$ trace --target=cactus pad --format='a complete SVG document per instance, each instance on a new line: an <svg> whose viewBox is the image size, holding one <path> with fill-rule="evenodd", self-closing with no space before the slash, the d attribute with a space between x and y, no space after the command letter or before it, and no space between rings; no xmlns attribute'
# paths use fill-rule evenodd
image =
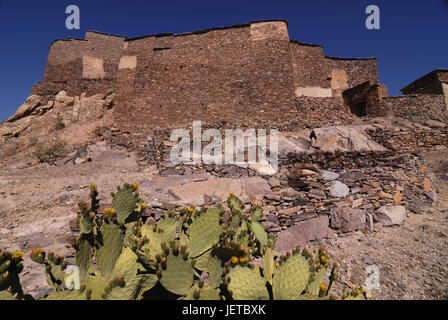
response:
<svg viewBox="0 0 448 320"><path fill-rule="evenodd" d="M294 254L281 263L273 277L273 295L275 300L294 300L298 298L307 287L310 275L309 264L303 256L299 254Z"/></svg>
<svg viewBox="0 0 448 320"><path fill-rule="evenodd" d="M98 235L99 239L99 246L95 254L96 261L98 266L102 272L105 277L110 275L114 267L117 260L121 254L125 235L125 231L116 223L109 219L105 219L100 228L100 231Z"/></svg>
<svg viewBox="0 0 448 320"><path fill-rule="evenodd" d="M266 284L266 281L257 271L250 268L237 265L233 268L231 268L228 274L230 277L230 281L228 284L228 290L232 292L232 298L236 300L269 300L269 295Z"/></svg>
<svg viewBox="0 0 448 320"><path fill-rule="evenodd" d="M268 239L263 225L256 221L252 221L250 225L252 230L254 233L256 238L260 243L261 246L266 246L268 243Z"/></svg>
<svg viewBox="0 0 448 320"><path fill-rule="evenodd" d="M138 211L140 200L138 196L134 187L127 184L122 188L118 188L118 191L113 195L112 204L113 209L115 209L117 216L118 222L122 223L131 222L128 220L134 220L134 214Z"/></svg>
<svg viewBox="0 0 448 320"><path fill-rule="evenodd" d="M197 257L212 247L212 245L218 242L222 228L219 222L221 210L217 208L209 209L206 213L195 219L193 223L190 226L190 239L189 243L190 247L190 257Z"/></svg>
<svg viewBox="0 0 448 320"><path fill-rule="evenodd" d="M319 292L319 287L320 283L324 282L325 278L325 275L327 268L323 267L320 267L317 272L310 277L313 279L308 285L308 287L307 289L310 295L318 296Z"/></svg>
<svg viewBox="0 0 448 320"><path fill-rule="evenodd" d="M186 297L185 300L220 300L219 289L214 288L208 285L204 284L202 288L199 287L197 283L195 285L191 287L190 291Z"/></svg>
<svg viewBox="0 0 448 320"><path fill-rule="evenodd" d="M179 253L176 256L170 248L169 253L166 257L165 269L163 263L159 266L159 270L161 270L161 275L160 282L164 288L173 293L179 295L187 295L191 287L193 282L194 272L192 260L187 257L186 260L183 255Z"/></svg>
<svg viewBox="0 0 448 320"><path fill-rule="evenodd" d="M265 247L265 254L264 252L262 263L263 261L263 273L266 280L272 285L273 276L275 269L275 263L273 250L271 248L267 247L266 249Z"/></svg>

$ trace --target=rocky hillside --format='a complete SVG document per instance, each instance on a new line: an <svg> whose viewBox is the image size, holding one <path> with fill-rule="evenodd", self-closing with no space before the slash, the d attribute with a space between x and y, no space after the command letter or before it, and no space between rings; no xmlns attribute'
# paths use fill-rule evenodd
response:
<svg viewBox="0 0 448 320"><path fill-rule="evenodd" d="M95 183L103 196L100 211L109 206L112 199L108 196L118 185L128 182L138 182L141 197L149 204L145 212L147 219L158 220L169 211L189 206L206 207L224 202L231 192L247 204L261 204L264 210L263 223L266 231L277 237L276 251L283 253L297 246L315 247L325 243L330 254L340 261L343 274L339 281L339 289L356 283L367 284L369 266L378 266L379 288L366 290L370 299L433 299L446 298L448 243L448 124L433 120L418 123L398 118L371 118L355 119L350 125L282 131L279 135L279 169L276 174L266 165L243 166L229 165L174 165L169 160L169 153L173 144L169 139L169 131L159 127L141 134L130 133L111 120L110 113L114 107L114 92L90 96L70 97L60 91L52 102L38 96L32 96L0 126L0 248L28 250L39 247L58 252L73 262L73 253L68 240L77 233L78 201L88 199L89 183ZM26 290L36 297L49 291L40 268L26 258L22 281Z"/></svg>

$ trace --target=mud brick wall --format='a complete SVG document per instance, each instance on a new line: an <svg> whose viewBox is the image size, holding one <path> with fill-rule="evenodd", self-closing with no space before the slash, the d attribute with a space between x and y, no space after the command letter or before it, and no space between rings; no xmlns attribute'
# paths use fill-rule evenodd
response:
<svg viewBox="0 0 448 320"><path fill-rule="evenodd" d="M416 94L412 95L408 95L391 97L385 97L380 99L379 106L387 115L392 115L414 121L436 120L444 122L448 122L448 111L444 96L440 95L420 94Z"/></svg>

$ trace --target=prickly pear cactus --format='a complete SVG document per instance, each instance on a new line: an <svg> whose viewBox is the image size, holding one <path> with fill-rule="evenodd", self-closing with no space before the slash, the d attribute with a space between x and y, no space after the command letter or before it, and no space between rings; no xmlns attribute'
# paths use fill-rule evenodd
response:
<svg viewBox="0 0 448 320"><path fill-rule="evenodd" d="M250 215L253 220L258 220L263 218L263 209L262 207L258 205L259 206L254 206L251 208Z"/></svg>
<svg viewBox="0 0 448 320"><path fill-rule="evenodd" d="M244 208L244 204L232 193L231 193L228 198L227 203L229 207L232 212L241 212Z"/></svg>
<svg viewBox="0 0 448 320"><path fill-rule="evenodd" d="M268 247L266 247L263 249L263 253L264 251L262 263L263 261L263 274L266 281L272 285L274 270L275 272L275 264L274 253L272 249Z"/></svg>
<svg viewBox="0 0 448 320"><path fill-rule="evenodd" d="M198 283L192 286L189 292L185 298L185 300L220 300L220 290L212 287L204 283L204 280L200 279L199 279Z"/></svg>
<svg viewBox="0 0 448 320"><path fill-rule="evenodd" d="M117 187L117 192L112 194L112 206L115 211L117 215L117 219L119 223L123 223L138 220L140 212L147 205L140 199L139 199L137 190L139 185L135 184L131 185L126 183L123 187Z"/></svg>
<svg viewBox="0 0 448 320"><path fill-rule="evenodd" d="M190 236L189 240L190 252L191 257L198 257L206 251L210 249L213 245L219 241L220 235L223 228L220 219L223 212L219 208L214 208L206 211L206 213L195 219L193 223L190 226Z"/></svg>
<svg viewBox="0 0 448 320"><path fill-rule="evenodd" d="M23 252L18 250L13 253L4 250L0 250L0 300L24 299L25 295L20 284L19 275L23 269L23 259L22 261Z"/></svg>
<svg viewBox="0 0 448 320"><path fill-rule="evenodd" d="M99 213L98 192L95 185L90 186L90 207L80 202L81 215L79 221L80 235L74 242L76 263L81 272L80 286L68 291L64 285L67 275L65 271L67 263L62 257L36 249L31 254L32 260L45 266L48 282L56 292L41 299L62 300L89 300L106 299L111 300L153 298L204 300L233 299L258 300L275 299L296 299L300 300L335 299L330 293L337 278L337 264L333 264L330 276L326 281L326 272L330 265L326 251L322 247L315 256L305 249L301 252L297 249L281 257L275 250L275 237L266 233L258 221L263 215L262 207L253 206L249 214L243 213L244 204L232 194L227 201L230 211L226 219L222 207L198 210L194 208L183 209L178 213L170 212L158 222L144 223L139 214L146 205L138 196L137 185L126 184L113 195L112 208L106 208L104 215ZM21 261L18 253L13 255L1 252L0 260L0 300L23 297L17 274L21 271ZM362 291L355 290L343 294L342 299L362 299ZM262 268L254 267L251 260L263 256ZM209 283L205 283L200 275L201 271L209 274Z"/></svg>
<svg viewBox="0 0 448 320"><path fill-rule="evenodd" d="M260 244L262 247L267 245L268 244L268 240L267 235L265 231L264 226L260 223L256 221L252 221L250 225L251 229L255 236L256 240L257 240L261 243Z"/></svg>
<svg viewBox="0 0 448 320"><path fill-rule="evenodd" d="M114 210L111 209L106 211L101 220L97 221L100 225L97 235L97 247L95 253L96 262L105 277L110 276L117 260L122 252L126 230L123 225L118 224L117 217Z"/></svg>
<svg viewBox="0 0 448 320"><path fill-rule="evenodd" d="M66 276L65 270L68 264L66 260L61 256L57 255L50 251L47 256L41 248L36 248L30 252L30 256L33 261L42 265L45 267L47 283L56 291L64 291L64 280Z"/></svg>
<svg viewBox="0 0 448 320"><path fill-rule="evenodd" d="M236 300L269 300L269 294L267 288L265 279L261 276L257 270L246 267L236 265L228 270L227 274L224 279L224 285L226 285L230 296Z"/></svg>
<svg viewBox="0 0 448 320"><path fill-rule="evenodd" d="M280 265L277 269L273 277L273 296L275 300L293 300L298 298L307 287L310 275L309 265L306 259L296 250L294 250L292 255L283 258Z"/></svg>
<svg viewBox="0 0 448 320"><path fill-rule="evenodd" d="M156 263L157 269L156 273L160 280L159 280L165 289L175 294L184 296L187 295L192 285L194 277L194 269L193 269L195 261L189 258L188 253L185 247L180 247L179 243L173 240L174 241L170 241L169 247L166 243L162 244L163 253L156 258Z"/></svg>

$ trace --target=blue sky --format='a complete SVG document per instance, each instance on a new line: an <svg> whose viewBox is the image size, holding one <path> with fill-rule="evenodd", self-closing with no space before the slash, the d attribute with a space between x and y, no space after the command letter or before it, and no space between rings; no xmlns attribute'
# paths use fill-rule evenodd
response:
<svg viewBox="0 0 448 320"><path fill-rule="evenodd" d="M136 0L118 1L114 0L76 1L51 0L45 1L0 0L0 35L1 43L0 76L0 120L12 114L29 95L32 85L42 79L50 43L55 39L73 37L83 38L86 30L95 30L129 36L136 36L161 32L185 32L217 26L222 26L264 19L286 19L289 23L290 39L321 44L325 46L325 54L329 56L356 57L377 56L381 81L388 85L390 95L399 95L400 89L418 77L436 68L448 67L448 0L405 1L401 0L354 0L334 1L314 0L310 1L290 0L243 0L210 1L187 0L180 1L166 0L160 1ZM81 13L81 30L67 30L65 26L65 8L72 3L78 5ZM367 30L365 26L365 8L372 4L379 6L381 14L381 30Z"/></svg>

